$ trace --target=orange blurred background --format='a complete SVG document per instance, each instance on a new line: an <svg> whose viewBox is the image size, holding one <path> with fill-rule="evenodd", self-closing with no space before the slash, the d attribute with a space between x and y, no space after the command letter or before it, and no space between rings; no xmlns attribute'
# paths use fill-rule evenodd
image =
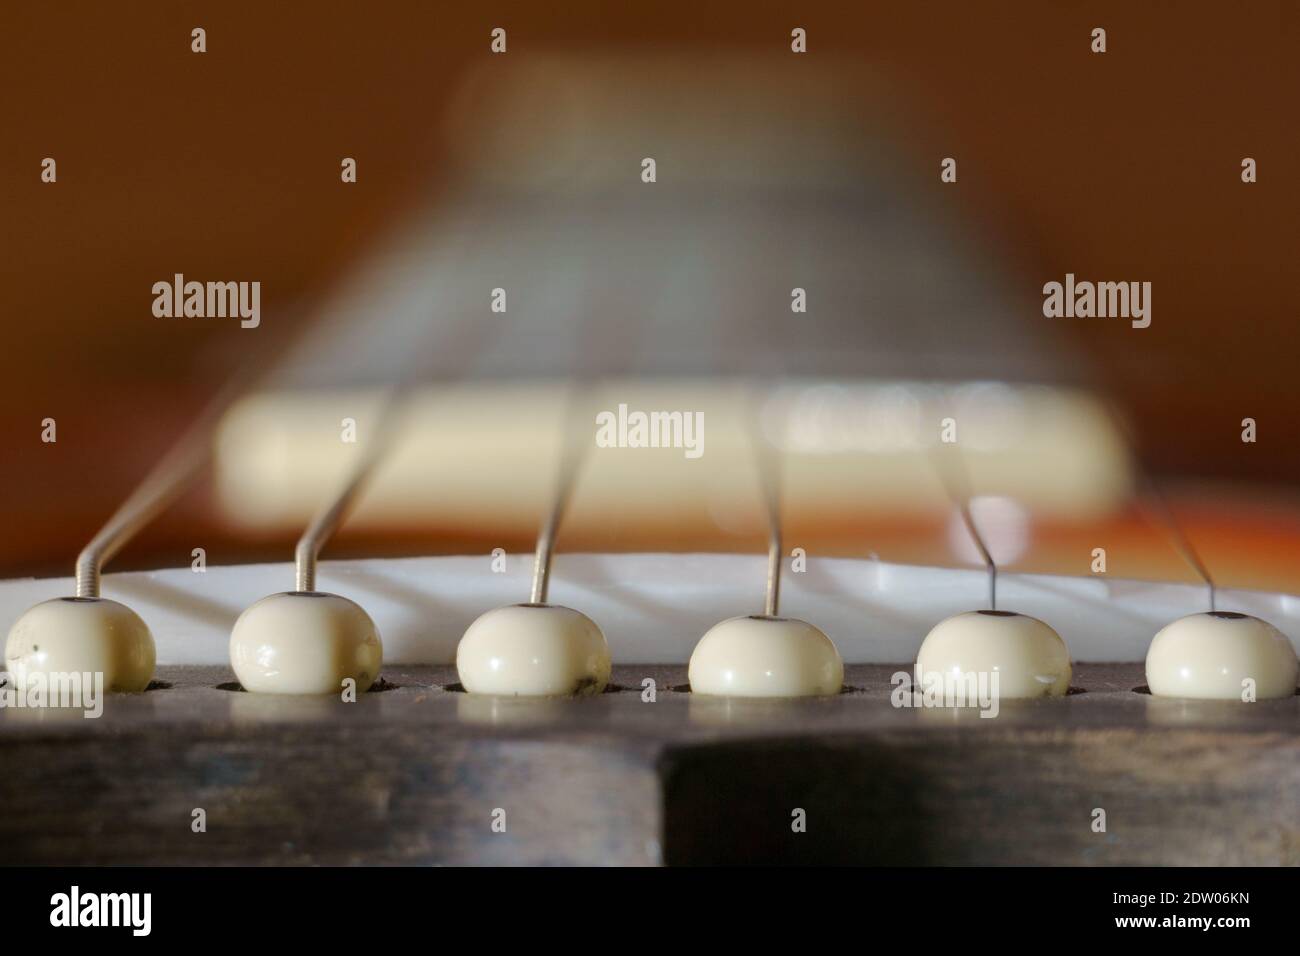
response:
<svg viewBox="0 0 1300 956"><path fill-rule="evenodd" d="M960 158L960 182L943 193L967 232L1004 250L1024 276L1148 280L1154 284L1154 324L1140 333L1117 321L1062 321L1061 332L1135 424L1141 463L1184 491L1187 512L1208 534L1280 556L1290 552L1300 527L1290 503L1300 459L1296 253L1300 245L1300 126L1293 120L1300 81L1300 5L1279 3L920 3L884 5L743 3L620 5L317 3L306 5L164 3L7 5L0 12L0 264L1 449L0 576L67 573L76 552L185 424L238 366L281 349L346 270L414 201L440 189L448 147L438 120L465 75L487 57L490 28L508 28L511 55L664 50L705 61L723 51L787 58L790 28L808 30L810 56L839 55L868 63L897 94L901 151L929 170L945 155ZM284 554L284 540L233 534L214 517L201 486L134 542L114 567L180 565L199 533L214 561ZM150 284L172 274L263 278L262 327L251 335L232 323L160 323L150 314ZM339 551L453 551L480 544L447 537L394 542L351 535ZM1251 483L1249 497L1228 499L1200 491L1207 480ZM1023 290L1025 321L1043 321L1037 286ZM339 188L341 156L358 157L359 182ZM1108 53L1092 55L1088 36L1095 25L1108 30ZM195 25L207 29L208 53L192 55L188 36ZM1239 163L1247 155L1259 161L1259 182L1242 184ZM1239 441L1241 418L1259 421L1258 443ZM39 181L45 156L58 160L58 184ZM39 441L45 417L58 420L58 443ZM500 546L528 548L529 531Z"/></svg>

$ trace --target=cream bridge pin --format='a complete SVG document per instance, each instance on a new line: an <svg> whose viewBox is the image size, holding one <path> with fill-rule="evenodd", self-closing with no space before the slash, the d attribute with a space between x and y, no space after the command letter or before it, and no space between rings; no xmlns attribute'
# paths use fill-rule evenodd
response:
<svg viewBox="0 0 1300 956"><path fill-rule="evenodd" d="M299 540L295 552L295 591L276 593L259 600L240 615L231 632L229 648L231 666L245 691L287 694L339 694L351 680L357 692L366 692L379 676L383 658L382 642L374 621L358 604L343 596L315 590L318 553L337 527L385 452L401 411L400 398L392 398L380 408L378 433L335 498L321 510Z"/></svg>
<svg viewBox="0 0 1300 956"><path fill-rule="evenodd" d="M536 545L531 593L528 603L504 606L484 613L467 628L456 651L456 666L462 686L468 693L530 697L543 697L597 694L604 690L611 676L611 657L606 638L595 622L578 610L548 603L550 577L557 534L573 489L575 478L585 455L570 421L568 425L554 499L545 517Z"/></svg>
<svg viewBox="0 0 1300 956"><path fill-rule="evenodd" d="M692 693L733 697L800 697L839 694L843 684L843 662L831 638L809 622L779 615L779 605L783 552L778 468L753 428L752 433L765 499L769 540L765 602L763 614L729 618L710 628L702 637L689 658L688 677Z"/></svg>

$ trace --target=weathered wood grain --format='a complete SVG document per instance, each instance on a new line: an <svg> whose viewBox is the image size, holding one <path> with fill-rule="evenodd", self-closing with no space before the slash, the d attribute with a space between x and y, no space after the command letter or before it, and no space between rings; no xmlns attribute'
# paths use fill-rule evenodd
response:
<svg viewBox="0 0 1300 956"><path fill-rule="evenodd" d="M157 690L110 699L100 720L49 711L0 710L0 838L6 863L329 864L605 864L822 862L904 864L1300 864L1300 698L1248 704L1164 700L1133 691L1142 681L1140 664L1077 666L1078 692L1064 699L1004 703L996 720L968 711L900 709L890 705L890 666L850 666L844 695L813 701L731 701L690 695L683 667L619 666L613 678L622 688L590 699L537 701L475 697L458 691L452 668L386 668L387 689L356 701L263 697L236 691L222 668L161 668ZM807 832L790 830L795 807L807 812ZM207 832L191 831L193 809L206 810ZM1093 832L1093 809L1106 810L1106 833ZM505 810L506 832L492 832L493 811ZM641 682L656 681L656 701L643 701Z"/></svg>

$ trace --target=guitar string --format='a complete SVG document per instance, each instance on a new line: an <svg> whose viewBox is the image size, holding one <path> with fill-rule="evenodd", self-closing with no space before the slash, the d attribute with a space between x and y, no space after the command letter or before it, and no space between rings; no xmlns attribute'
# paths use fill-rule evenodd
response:
<svg viewBox="0 0 1300 956"><path fill-rule="evenodd" d="M285 311L291 331L283 335L284 341L263 351L260 357L244 361L208 401L199 413L79 553L75 563L75 594L78 599L96 599L100 597L102 568L138 533L178 498L211 457L212 440L218 421L232 405L274 374L283 355L305 332L292 321L294 306Z"/></svg>
<svg viewBox="0 0 1300 956"><path fill-rule="evenodd" d="M593 421L591 414L582 414L595 406L594 397L609 387L600 383L600 378L629 381L637 365L635 341L653 341L661 324L667 320L671 304L666 308L662 298L672 282L660 283L661 299L656 305L650 304L648 295L626 295L626 289L610 290L604 295L594 295L591 275L592 253L587 253L587 314L575 338L579 347L573 368L561 429L561 454L555 482L555 493L542 521L535 550L530 604L546 604L559 530L569 510L577 481L595 444L588 429ZM601 306L609 300L611 315L625 315L629 301L640 301L642 313L652 317L637 324L635 336L628 335L623 324L605 319ZM680 251L673 261L673 268L691 267L699 258L691 252L702 252L710 246L705 238L697 236L694 249ZM590 249L617 249L618 242L591 242Z"/></svg>
<svg viewBox="0 0 1300 956"><path fill-rule="evenodd" d="M784 553L783 512L782 508L784 457L782 450L764 433L763 410L785 376L781 361L783 354L768 343L779 341L784 329L777 327L777 310L765 295L755 297L745 307L734 310L732 322L723 324L725 334L716 337L720 347L715 351L720 368L726 368L730 360L732 376L745 383L740 426L748 439L759 486L760 505L766 525L767 556L765 574L763 618L779 617ZM772 216L763 200L741 200L742 210L733 218L748 241L744 254L731 260L730 267L744 272L750 262L765 260L764 251L753 238L767 236L772 228ZM749 356L743 356L736 344L745 341L757 342ZM734 242L720 242L718 248L733 249ZM765 329L762 318L765 314L771 317ZM811 246L805 242L799 248L806 251Z"/></svg>
<svg viewBox="0 0 1300 956"><path fill-rule="evenodd" d="M958 451L954 448L946 453L941 443L932 447L930 460L951 502L957 509L966 531L974 544L985 567L988 580L989 610L997 611L998 566L972 512L972 491L968 473Z"/></svg>
<svg viewBox="0 0 1300 956"><path fill-rule="evenodd" d="M783 549L781 497L781 461L776 451L761 433L761 427L757 405L760 397L751 395L747 418L758 471L768 528L768 556L763 616L773 619L779 615L779 610Z"/></svg>
<svg viewBox="0 0 1300 956"><path fill-rule="evenodd" d="M403 353L410 357L379 400L376 433L356 464L332 497L322 505L304 531L295 548L295 589L299 592L314 592L319 553L340 527L379 465L392 451L396 438L407 423L417 387L433 380L432 365L422 366L427 351L423 347L408 347ZM453 365L465 374L451 377L452 381L463 380L473 366L503 334L494 323L481 321L473 313L446 317L445 327L433 322L428 342L429 359L450 354L456 358ZM438 311L435 304L429 311L436 317ZM432 348L435 341L440 347Z"/></svg>
<svg viewBox="0 0 1300 956"><path fill-rule="evenodd" d="M580 409L591 405L591 397L596 391L593 373L599 348L601 327L597 320L600 310L592 288L593 274L590 251L588 251L578 280L585 288L579 297L580 307L587 314L578 322L579 329L572 342L577 356L571 369L569 385L561 409L560 446L551 502L543 514L535 545L529 604L539 606L547 605L558 533L570 504L578 477L586 461L590 446L582 440L578 423ZM582 335L583 328L590 334Z"/></svg>
<svg viewBox="0 0 1300 956"><path fill-rule="evenodd" d="M592 241L587 247L581 272L575 279L584 286L581 309L585 314L579 322L573 340L575 354L569 377L569 385L561 411L559 456L551 501L543 516L536 541L529 604L547 605L559 530L569 509L579 476L587 462L594 440L587 431L595 396L600 394L599 372L603 368L607 377L614 373L606 363L610 350L606 337L622 331L619 321L605 319L603 307L608 301L611 315L618 316L624 312L622 297L597 294L593 251L598 248L617 248L614 243L603 244ZM627 357L631 350L625 347L619 353Z"/></svg>
<svg viewBox="0 0 1300 956"><path fill-rule="evenodd" d="M1174 512L1161 486L1143 463L1139 454L1137 437L1131 422L1112 400L1106 400L1103 407L1127 446L1137 474L1138 493L1135 497L1140 510L1150 519L1151 514L1157 519L1153 523L1166 534L1174 549L1195 574L1200 577L1207 589L1210 614L1217 611L1217 584Z"/></svg>
<svg viewBox="0 0 1300 956"><path fill-rule="evenodd" d="M372 476L376 468L389 452L409 409L411 383L402 383L391 388L380 399L375 416L377 423L375 434L361 451L359 460L334 497L319 510L302 534L295 547L295 590L300 593L315 593L318 558L323 546L333 535Z"/></svg>

